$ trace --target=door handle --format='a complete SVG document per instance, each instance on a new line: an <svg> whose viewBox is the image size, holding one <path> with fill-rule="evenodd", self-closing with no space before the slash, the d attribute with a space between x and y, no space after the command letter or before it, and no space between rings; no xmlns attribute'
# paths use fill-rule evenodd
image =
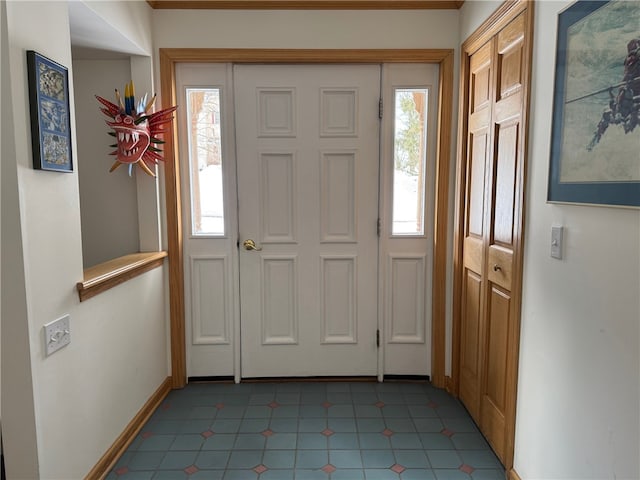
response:
<svg viewBox="0 0 640 480"><path fill-rule="evenodd" d="M497 272L502 270L502 269L498 264L494 264L493 267L494 272Z"/></svg>
<svg viewBox="0 0 640 480"><path fill-rule="evenodd" d="M261 251L262 249L261 247L257 247L253 239L248 239L243 242L243 245L246 251Z"/></svg>

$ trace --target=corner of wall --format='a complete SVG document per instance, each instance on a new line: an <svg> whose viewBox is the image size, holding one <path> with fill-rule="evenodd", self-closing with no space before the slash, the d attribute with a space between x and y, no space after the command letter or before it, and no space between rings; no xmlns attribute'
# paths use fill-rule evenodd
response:
<svg viewBox="0 0 640 480"><path fill-rule="evenodd" d="M80 304L74 286L82 277L78 173L36 172L31 166L31 146L29 130L29 113L24 50L33 49L69 67L70 81L73 76L68 2L2 2L2 88L1 243L2 375L2 424L8 478L82 478L118 435L167 375L167 362L163 268L150 271L129 281L127 287L118 287ZM49 358L43 354L42 326L65 313L71 315L72 343ZM130 8L124 4L141 2L99 2L102 7L121 15ZM75 108L71 107L72 132L76 132ZM76 99L72 82L69 98ZM6 98L13 100L13 107L7 107ZM136 33L144 36L145 27Z"/></svg>
<svg viewBox="0 0 640 480"><path fill-rule="evenodd" d="M162 249L160 207L160 187L159 176L152 178L147 175L136 175L139 239L141 251L158 251ZM132 77L141 92L146 92L150 95L154 95L153 66L152 56L136 56L131 58L131 71Z"/></svg>
<svg viewBox="0 0 640 480"><path fill-rule="evenodd" d="M124 42L130 43L130 54L135 50L137 54L150 55L152 51L151 30L152 8L144 1L106 2L98 2L86 0L82 0L82 3L91 10L107 24L122 36Z"/></svg>
<svg viewBox="0 0 640 480"><path fill-rule="evenodd" d="M0 282L2 286L0 298L1 315L0 374L2 379L1 406L3 453L6 460L6 471L9 478L38 478L39 474L34 400L26 296L17 174L16 154L13 121L13 106L11 88L6 2L2 1L0 5L0 84L1 122L3 127L0 131L1 136L0 201L1 218L0 229Z"/></svg>

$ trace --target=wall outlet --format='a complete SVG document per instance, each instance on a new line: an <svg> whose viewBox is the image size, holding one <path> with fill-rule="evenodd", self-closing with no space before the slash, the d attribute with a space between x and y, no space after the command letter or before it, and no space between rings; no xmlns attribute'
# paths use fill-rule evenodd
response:
<svg viewBox="0 0 640 480"><path fill-rule="evenodd" d="M71 339L70 334L70 315L66 315L45 325L44 326L45 351L47 356L48 356L70 343Z"/></svg>

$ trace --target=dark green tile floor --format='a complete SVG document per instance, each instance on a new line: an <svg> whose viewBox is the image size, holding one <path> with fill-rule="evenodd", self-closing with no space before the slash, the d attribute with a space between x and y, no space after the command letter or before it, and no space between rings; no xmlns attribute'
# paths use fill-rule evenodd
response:
<svg viewBox="0 0 640 480"><path fill-rule="evenodd" d="M466 411L457 400L428 383L390 382L381 383L355 382L289 382L285 383L196 383L170 393L108 475L107 480L154 479L271 480L504 480L504 470Z"/></svg>

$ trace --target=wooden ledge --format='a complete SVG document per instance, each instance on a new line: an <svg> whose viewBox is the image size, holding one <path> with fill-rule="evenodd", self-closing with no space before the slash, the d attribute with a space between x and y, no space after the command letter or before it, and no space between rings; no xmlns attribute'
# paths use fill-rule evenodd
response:
<svg viewBox="0 0 640 480"><path fill-rule="evenodd" d="M84 270L84 280L76 285L81 302L114 287L163 264L164 258L168 256L166 251L158 252L143 252L126 255L97 265Z"/></svg>

